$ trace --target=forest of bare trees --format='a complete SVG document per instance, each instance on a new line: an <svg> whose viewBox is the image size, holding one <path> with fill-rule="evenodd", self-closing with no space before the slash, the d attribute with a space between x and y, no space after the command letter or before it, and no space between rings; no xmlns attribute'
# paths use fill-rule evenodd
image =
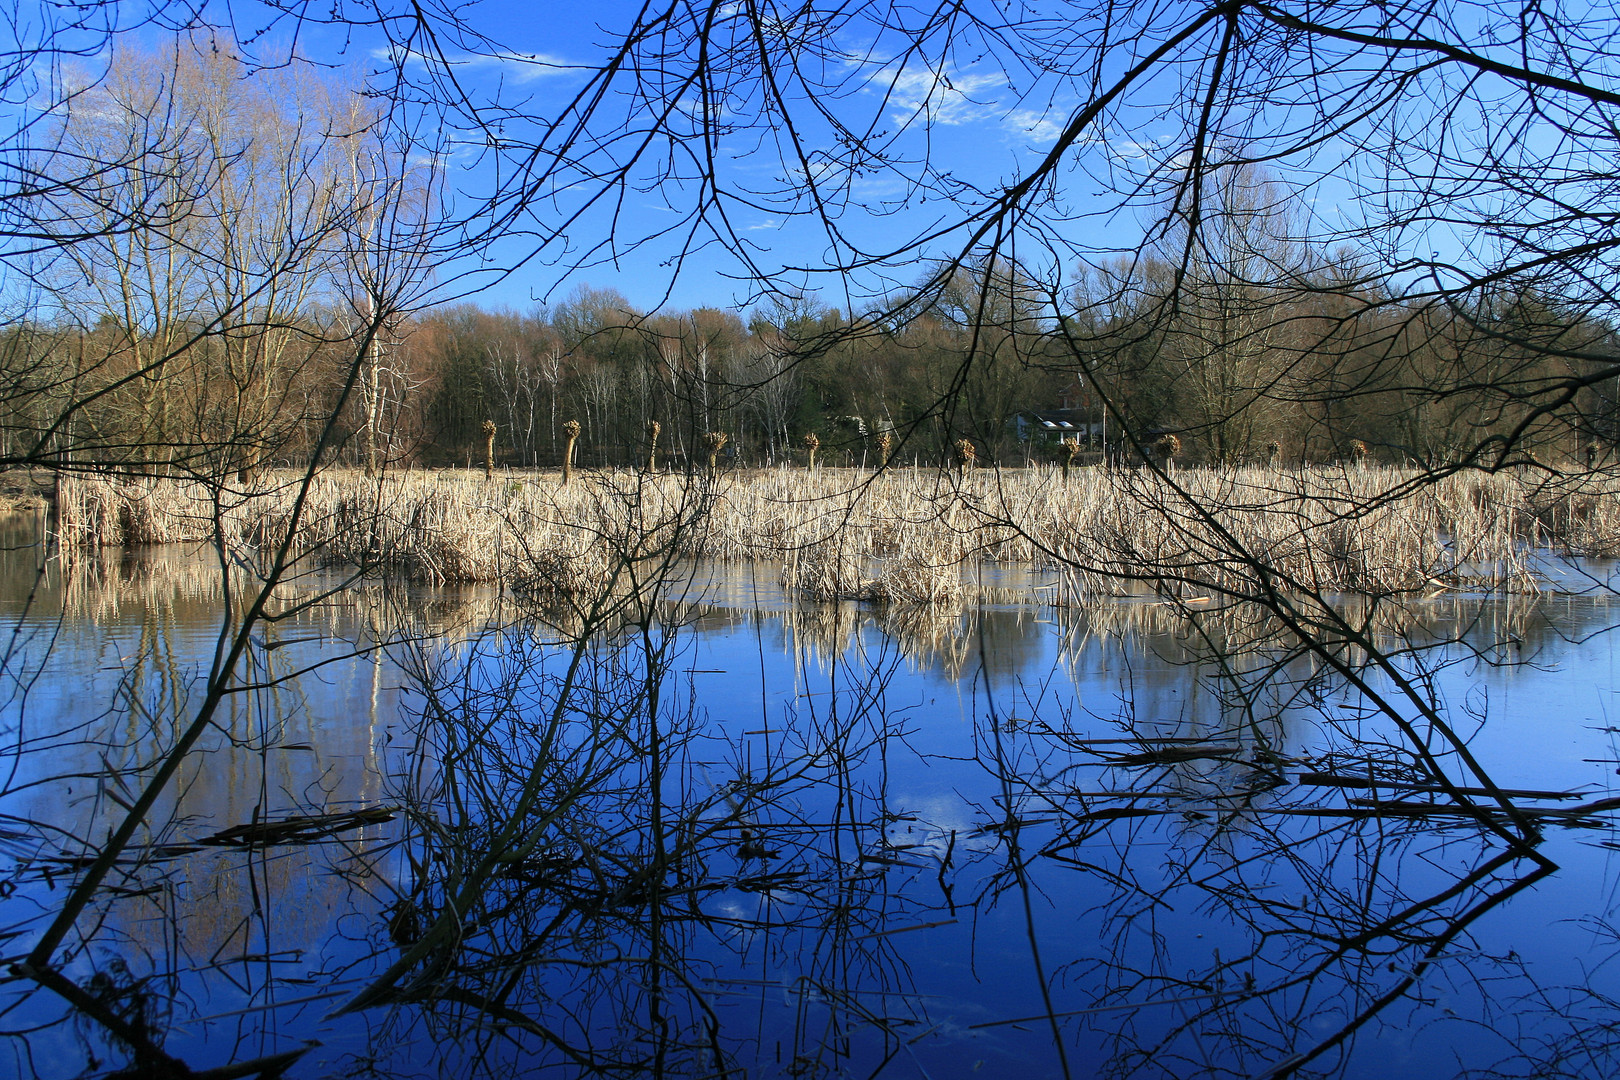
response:
<svg viewBox="0 0 1620 1080"><path fill-rule="evenodd" d="M958 271L954 295L850 315L806 297L768 308L643 312L618 292L581 286L559 302L522 313L463 303L394 318L366 356L361 382L335 429L334 461L379 466L482 464L485 421L496 424L496 462L510 468L556 467L570 419L583 425L580 462L603 468L641 462L653 421L679 468L697 461L706 432L727 431L730 463L755 468L800 460L804 435L817 434L830 464L875 465L880 433L907 433L906 462L946 464L958 439L973 440L986 464L1011 467L1059 461L1066 440L1082 439L1087 461L1101 460L1108 401L1119 413L1107 437L1109 455L1131 461L1168 432L1185 442L1181 461L1224 465L1344 461L1359 441L1375 461L1439 466L1462 461L1492 436L1512 434L1519 448L1555 463L1612 453L1617 432L1613 381L1590 378L1616 351L1609 325L1535 293L1492 296L1463 311L1383 293L1322 253L1273 251L1301 262L1288 268L1238 246L1182 282L1162 255L1097 270L1073 289L1043 298L1031 282L992 275L984 306L972 271ZM185 282L162 279L167 298L140 294L158 276L106 258L95 285L115 292L61 299L73 312L96 311L92 326L34 317L10 328L7 347L36 381L17 379L7 437L22 459L164 472L296 465L318 441L343 391L352 332L364 319L332 306L314 267L287 274L303 292L278 311L280 279L263 282L264 307L218 331L178 317L130 333L119 327L145 321L117 304L178 305ZM1584 384L1566 409L1522 431L1516 386L1573 381ZM1375 303L1380 315L1347 322L1345 311ZM62 402L92 398L62 421Z"/></svg>

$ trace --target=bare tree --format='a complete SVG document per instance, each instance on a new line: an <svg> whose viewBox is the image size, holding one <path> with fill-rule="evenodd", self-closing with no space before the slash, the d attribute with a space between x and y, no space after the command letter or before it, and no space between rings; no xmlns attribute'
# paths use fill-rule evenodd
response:
<svg viewBox="0 0 1620 1080"><path fill-rule="evenodd" d="M1208 444L1210 460L1225 465L1251 459L1266 439L1289 426L1300 395L1297 367L1304 357L1289 317L1307 296L1308 252L1295 242L1299 211L1285 191L1260 177L1253 168L1238 168L1213 178L1196 223L1176 217L1158 241L1161 260L1172 269L1158 315L1162 320L1161 341L1172 370L1170 377L1189 431Z"/></svg>
<svg viewBox="0 0 1620 1080"><path fill-rule="evenodd" d="M316 313L342 272L343 232L356 215L358 188L338 151L349 116L333 100L338 91L292 67L248 77L240 62L200 51L183 38L157 54L121 47L104 78L60 107L54 155L104 163L92 184L34 202L39 229L81 235L57 248L38 276L57 324L76 323L96 350L76 378L82 452L156 466L247 473L303 435L311 417L292 394L312 375L333 332ZM123 224L145 217L139 230Z"/></svg>

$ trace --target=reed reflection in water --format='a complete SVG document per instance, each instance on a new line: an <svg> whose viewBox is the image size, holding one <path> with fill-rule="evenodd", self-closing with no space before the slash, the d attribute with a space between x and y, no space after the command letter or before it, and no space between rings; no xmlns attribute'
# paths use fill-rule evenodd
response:
<svg viewBox="0 0 1620 1080"><path fill-rule="evenodd" d="M1451 780L1454 754L1408 734L1284 646L1253 612L1135 599L1082 610L1008 605L959 612L791 602L766 572L718 581L684 576L676 598L593 627L494 591L427 590L381 581L337 595L267 632L251 659L254 675L99 899L94 938L64 970L132 1030L197 1069L305 1049L290 1074L833 1075L1453 1075L1608 1075L1613 1061L1609 871L1615 743L1604 709L1616 684L1602 604L1589 598L1445 599L1368 619L1453 716L1480 718L1468 746L1518 811L1503 811ZM4 806L4 928L15 958L161 747L217 635L219 602L206 566L180 550L78 566L66 581L15 535L6 616L40 647L13 651ZM0 988L17 1073L62 1076L120 1068L129 1050L15 977Z"/></svg>

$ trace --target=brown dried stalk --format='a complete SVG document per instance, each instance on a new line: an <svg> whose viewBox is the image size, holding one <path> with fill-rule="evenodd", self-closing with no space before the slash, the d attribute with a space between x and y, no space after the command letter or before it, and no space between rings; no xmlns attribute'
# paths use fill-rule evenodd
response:
<svg viewBox="0 0 1620 1080"><path fill-rule="evenodd" d="M580 423L576 420L569 420L562 426L567 438L563 458L563 476L562 483L565 487L571 480L575 444L582 430Z"/></svg>

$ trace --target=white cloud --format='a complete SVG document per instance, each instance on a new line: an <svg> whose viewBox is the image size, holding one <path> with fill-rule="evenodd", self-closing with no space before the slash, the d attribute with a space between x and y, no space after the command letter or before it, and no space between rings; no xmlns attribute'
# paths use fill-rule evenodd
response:
<svg viewBox="0 0 1620 1080"><path fill-rule="evenodd" d="M994 115L997 108L994 96L984 97L983 92L991 88L1000 89L1005 86L1004 76L994 74L947 73L933 68L909 68L898 71L891 67L880 70L872 79L870 87L874 92L885 94L896 111L890 115L899 124L920 116L929 124L953 126L984 119Z"/></svg>
<svg viewBox="0 0 1620 1080"><path fill-rule="evenodd" d="M1051 110L1015 109L1005 117L1003 124L1010 132L1034 145L1048 145L1055 141L1064 129L1064 121Z"/></svg>

